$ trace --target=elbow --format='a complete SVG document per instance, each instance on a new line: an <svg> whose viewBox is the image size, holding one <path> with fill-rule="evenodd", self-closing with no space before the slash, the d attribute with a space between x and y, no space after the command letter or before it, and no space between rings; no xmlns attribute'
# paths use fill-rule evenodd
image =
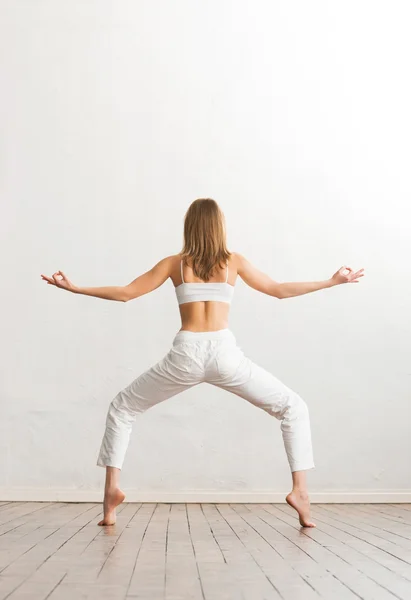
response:
<svg viewBox="0 0 411 600"><path fill-rule="evenodd" d="M126 288L124 288L121 292L119 299L121 302L125 303L135 299L142 295L142 294L134 292L134 293Z"/></svg>
<svg viewBox="0 0 411 600"><path fill-rule="evenodd" d="M272 293L272 297L273 296L280 300L280 299L284 299L288 297L286 291L282 288L281 284L276 286Z"/></svg>
<svg viewBox="0 0 411 600"><path fill-rule="evenodd" d="M280 288L276 293L276 297L279 299L287 299L293 297L294 294L293 294L288 290L284 288Z"/></svg>
<svg viewBox="0 0 411 600"><path fill-rule="evenodd" d="M120 294L118 299L119 301L124 303L129 302L132 298L132 297L129 292L125 289L123 289L122 291L121 289L121 294Z"/></svg>

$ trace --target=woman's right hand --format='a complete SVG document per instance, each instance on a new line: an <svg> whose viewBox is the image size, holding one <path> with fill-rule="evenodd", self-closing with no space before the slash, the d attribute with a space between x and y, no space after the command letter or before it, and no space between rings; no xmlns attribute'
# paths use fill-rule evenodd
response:
<svg viewBox="0 0 411 600"><path fill-rule="evenodd" d="M40 277L50 285L53 285L61 289L64 289L68 291L75 292L76 288L72 283L66 276L62 271L57 271L50 277L42 274Z"/></svg>

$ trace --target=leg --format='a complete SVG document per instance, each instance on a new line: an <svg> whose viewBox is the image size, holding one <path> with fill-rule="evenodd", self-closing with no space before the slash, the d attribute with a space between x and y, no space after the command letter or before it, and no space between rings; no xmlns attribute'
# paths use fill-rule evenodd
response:
<svg viewBox="0 0 411 600"><path fill-rule="evenodd" d="M293 487L292 491L286 496L287 503L298 512L300 525L304 527L315 527L315 525L312 521L310 515L310 504L306 480L306 471L296 471L292 473Z"/></svg>
<svg viewBox="0 0 411 600"><path fill-rule="evenodd" d="M312 451L309 415L307 406L300 396L282 383L270 373L244 356L242 350L237 346L233 345L222 349L216 354L214 366L214 376L208 381L247 400L281 421L281 427L285 449L293 478L293 490L287 497L287 502L296 509L299 515L301 526L312 526L309 515L309 502L306 485L305 470L313 468L314 464Z"/></svg>
<svg viewBox="0 0 411 600"><path fill-rule="evenodd" d="M125 495L119 488L119 479L120 469L113 467L106 467L106 473L105 490L103 506L104 513L104 517L97 525L103 526L114 525L116 521L115 509L120 503L124 501Z"/></svg>
<svg viewBox="0 0 411 600"><path fill-rule="evenodd" d="M104 502L104 517L99 525L111 525L115 523L115 507L125 499L124 493L119 489L119 476L123 463L128 445L133 423L137 415L142 413L151 407L199 383L198 373L191 369L192 363L191 357L183 351L181 347L171 348L167 355L158 363L142 374L128 386L118 393L110 404L106 420L106 427L97 462L98 466L106 467L106 480Z"/></svg>

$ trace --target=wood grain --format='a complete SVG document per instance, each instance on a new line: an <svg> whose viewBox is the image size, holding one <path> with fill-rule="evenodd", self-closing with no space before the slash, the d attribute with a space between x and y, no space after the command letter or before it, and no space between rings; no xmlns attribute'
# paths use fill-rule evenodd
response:
<svg viewBox="0 0 411 600"><path fill-rule="evenodd" d="M321 598L331 600L411 600L411 505L378 504L319 504L312 507L317 529L301 529L292 508L284 504L151 504L125 503L119 507L116 526L100 528L97 524L101 516L101 505L92 503L0 502L0 600L75 600L79 599L124 600L309 600Z"/></svg>

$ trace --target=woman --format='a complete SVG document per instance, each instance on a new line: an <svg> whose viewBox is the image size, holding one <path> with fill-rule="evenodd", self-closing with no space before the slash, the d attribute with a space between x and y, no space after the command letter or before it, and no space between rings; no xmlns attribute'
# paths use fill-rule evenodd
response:
<svg viewBox="0 0 411 600"><path fill-rule="evenodd" d="M315 527L310 517L310 506L305 471L314 467L308 409L304 401L294 392L279 381L274 376L245 357L228 326L229 310L237 275L253 289L280 299L298 296L340 284L358 282L363 275L363 269L354 273L350 268L342 267L327 281L302 283L278 283L254 267L240 254L229 252L226 246L225 222L223 214L215 201L207 198L195 200L188 209L184 223L184 245L181 253L164 258L151 269L125 286L83 288L73 285L60 270L51 277L41 276L47 283L74 293L110 300L126 302L153 291L170 278L174 284L180 311L182 324L173 341L172 348L162 360L142 374L116 396L109 406L104 434L97 463L106 469L104 504L104 517L98 525L113 525L115 521L115 509L126 497L119 487L119 477L129 440L132 424L138 414L186 389L203 382L210 383L240 396L280 420L284 444L292 475L292 490L285 499L297 512L301 526Z"/></svg>

